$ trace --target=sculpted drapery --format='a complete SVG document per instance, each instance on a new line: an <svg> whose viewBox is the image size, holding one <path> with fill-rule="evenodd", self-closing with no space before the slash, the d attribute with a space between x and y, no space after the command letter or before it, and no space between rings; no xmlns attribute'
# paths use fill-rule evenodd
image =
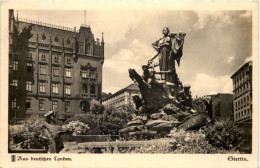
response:
<svg viewBox="0 0 260 168"><path fill-rule="evenodd" d="M175 67L175 60L180 66L180 60L182 56L182 51L184 42L184 38L186 34L182 32L176 33L170 33L168 28L164 28L163 31L164 37L158 40L152 44L154 48L158 51L159 59L159 65L160 71L171 71L171 73L165 75L165 80L169 82L176 83L178 80Z"/></svg>

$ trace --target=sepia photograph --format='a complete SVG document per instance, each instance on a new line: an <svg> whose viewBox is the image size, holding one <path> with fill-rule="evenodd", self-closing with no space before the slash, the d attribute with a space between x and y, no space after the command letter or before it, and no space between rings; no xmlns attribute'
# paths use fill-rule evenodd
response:
<svg viewBox="0 0 260 168"><path fill-rule="evenodd" d="M5 89L6 106L4 111L7 121L1 124L1 129L6 131L6 136L2 136L10 162L33 161L61 161L66 162L73 161L74 157L113 155L126 157L133 153L141 156L161 154L168 156L200 154L221 155L226 156L226 161L236 161L245 162L250 161L245 157L258 151L258 145L256 126L258 122L258 70L258 53L254 48L259 40L254 28L259 25L253 22L256 11L249 8L227 9L217 8L189 9L168 9L147 7L143 9L122 7L109 9L91 8L86 7L67 9L42 9L11 7L7 9L8 15L3 16L6 20L6 60L5 81L1 79L1 83L6 82L5 88L1 87L1 97ZM70 154L76 154L71 159Z"/></svg>

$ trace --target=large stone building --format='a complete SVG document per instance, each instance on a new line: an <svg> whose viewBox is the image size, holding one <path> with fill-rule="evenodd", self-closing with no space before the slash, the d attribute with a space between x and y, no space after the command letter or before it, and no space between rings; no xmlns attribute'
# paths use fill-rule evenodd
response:
<svg viewBox="0 0 260 168"><path fill-rule="evenodd" d="M79 30L67 28L62 26L57 26L41 22L18 18L18 16L15 18L13 10L9 10L9 15L9 91L9 119L37 118L43 116L48 110L58 110L58 119L63 120L70 117L72 114L88 112L91 99L101 100L102 86L102 68L104 61L104 42L102 33L102 40L94 39L90 26L82 25Z"/></svg>
<svg viewBox="0 0 260 168"><path fill-rule="evenodd" d="M133 101L133 96L137 95L138 96L141 98L141 94L139 89L137 85L135 84L130 84L130 85L120 90L108 97L102 100L102 104L106 107L110 107L121 108L126 105L130 105L134 107L135 109L135 105Z"/></svg>
<svg viewBox="0 0 260 168"><path fill-rule="evenodd" d="M246 63L235 72L231 77L233 81L233 97L234 115L234 121L237 122L252 122L252 61L250 61Z"/></svg>

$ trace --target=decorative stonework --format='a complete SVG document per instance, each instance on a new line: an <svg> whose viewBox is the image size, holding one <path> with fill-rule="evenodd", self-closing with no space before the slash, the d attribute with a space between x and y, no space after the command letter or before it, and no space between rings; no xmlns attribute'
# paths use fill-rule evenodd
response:
<svg viewBox="0 0 260 168"><path fill-rule="evenodd" d="M89 63L85 65L81 65L81 69L86 70L91 69L89 70L96 71L97 69L97 67L94 67Z"/></svg>

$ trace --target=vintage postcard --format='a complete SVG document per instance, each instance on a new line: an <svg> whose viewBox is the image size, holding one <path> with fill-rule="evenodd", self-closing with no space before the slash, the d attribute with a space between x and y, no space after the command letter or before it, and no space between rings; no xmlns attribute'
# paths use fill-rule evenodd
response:
<svg viewBox="0 0 260 168"><path fill-rule="evenodd" d="M1 3L1 149L0 167L156 167L258 167L258 107L258 67L258 2L174 2L124 1L106 2L5 2Z"/></svg>

